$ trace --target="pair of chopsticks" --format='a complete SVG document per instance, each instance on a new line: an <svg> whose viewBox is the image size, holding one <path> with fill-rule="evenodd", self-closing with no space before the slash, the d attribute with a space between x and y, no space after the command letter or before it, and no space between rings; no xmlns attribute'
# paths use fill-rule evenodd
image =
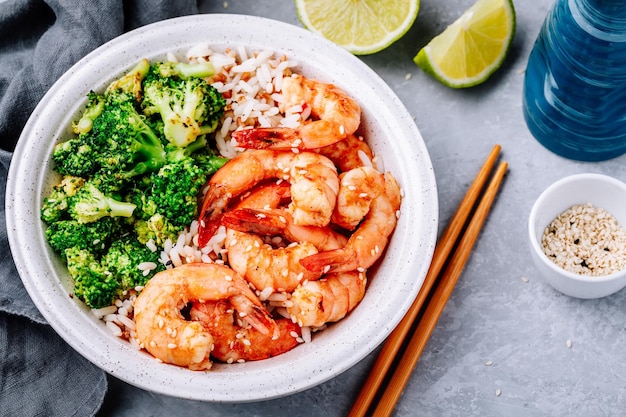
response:
<svg viewBox="0 0 626 417"><path fill-rule="evenodd" d="M483 191L500 152L500 145L495 145L467 192L438 242L434 252L432 262L419 293L407 313L385 342L350 412L348 417L360 417L368 414L376 417L390 416L443 310L466 263L501 184L508 165L504 160L500 163L487 188ZM385 379L389 380L381 391L381 386ZM397 362L392 373L390 369L397 358ZM378 395L375 407L371 404ZM399 352L404 346L404 350L399 357Z"/></svg>

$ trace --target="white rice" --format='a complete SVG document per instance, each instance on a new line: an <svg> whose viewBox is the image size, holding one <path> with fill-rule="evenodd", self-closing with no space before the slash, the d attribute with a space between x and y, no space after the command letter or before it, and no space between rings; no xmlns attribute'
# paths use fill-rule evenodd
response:
<svg viewBox="0 0 626 417"><path fill-rule="evenodd" d="M301 114L293 109L287 110L282 115L280 106L285 101L281 94L282 79L291 75L292 68L297 67L297 62L289 60L282 56L276 56L273 51L267 50L251 53L241 46L234 50L214 51L207 45L200 45L191 49L186 56L189 62L211 62L217 72L211 79L212 85L226 98L226 106L220 129L216 133L215 138L218 149L223 156L231 158L241 151L233 144L230 136L233 131L248 127L297 127L309 114Z"/></svg>

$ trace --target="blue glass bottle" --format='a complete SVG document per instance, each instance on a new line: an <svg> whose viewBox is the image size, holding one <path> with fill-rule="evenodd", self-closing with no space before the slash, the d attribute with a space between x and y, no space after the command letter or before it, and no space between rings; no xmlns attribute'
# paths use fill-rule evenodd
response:
<svg viewBox="0 0 626 417"><path fill-rule="evenodd" d="M551 151L566 158L585 161L599 161L614 158L626 152L626 0L556 0L542 27L529 58L524 81L523 106L524 116L529 129L538 141Z"/></svg>

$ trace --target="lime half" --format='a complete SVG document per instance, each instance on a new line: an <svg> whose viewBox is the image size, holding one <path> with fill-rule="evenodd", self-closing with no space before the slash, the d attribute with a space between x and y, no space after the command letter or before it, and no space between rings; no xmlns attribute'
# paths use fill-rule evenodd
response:
<svg viewBox="0 0 626 417"><path fill-rule="evenodd" d="M419 8L419 0L295 0L298 17L304 27L311 31L319 34L356 55L362 55L375 53L387 47L404 35L412 25L417 16Z"/></svg>
<svg viewBox="0 0 626 417"><path fill-rule="evenodd" d="M458 19L421 49L415 57L414 62L427 73L446 85L455 88L461 88L473 86L483 82L487 79L499 68L506 57L514 36L516 24L516 16L512 0L478 0Z"/></svg>

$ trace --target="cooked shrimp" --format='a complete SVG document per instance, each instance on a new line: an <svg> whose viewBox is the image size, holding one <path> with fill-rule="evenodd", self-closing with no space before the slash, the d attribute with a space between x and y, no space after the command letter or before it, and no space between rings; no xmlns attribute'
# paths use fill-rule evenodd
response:
<svg viewBox="0 0 626 417"><path fill-rule="evenodd" d="M134 305L137 339L140 345L155 357L164 362L197 370L209 369L211 365L210 355L214 342L211 331L199 322L186 320L181 312L189 302L213 300L228 300L242 318L261 333L270 334L275 331L275 323L265 308L243 279L233 270L225 266L214 264L190 263L158 273L148 282L137 298Z"/></svg>
<svg viewBox="0 0 626 417"><path fill-rule="evenodd" d="M320 327L326 323L339 321L357 306L364 296L367 282L365 272L350 271L341 273L332 273L327 275L319 281L310 281L302 284L292 294L290 306L287 307L287 311L291 316L292 320L300 326Z"/></svg>
<svg viewBox="0 0 626 417"><path fill-rule="evenodd" d="M298 345L301 334L300 327L288 319L283 318L276 320L277 327L276 332L265 334L245 324L234 314L232 305L227 301L221 300L216 302L194 303L190 311L190 318L200 322L211 331L214 342L213 357L218 360L227 363L261 360L276 356L286 352Z"/></svg>
<svg viewBox="0 0 626 417"><path fill-rule="evenodd" d="M359 105L343 91L334 85L300 76L292 76L283 80L282 93L285 100L283 108L288 108L299 105L310 107L312 117L317 120L302 124L299 128L259 128L247 129L233 132L232 136L239 147L258 149L314 149L329 145L339 141L354 133L358 128L360 123L361 111Z"/></svg>
<svg viewBox="0 0 626 417"><path fill-rule="evenodd" d="M286 247L275 248L264 242L262 237L253 234L236 231L232 229L227 229L227 236L225 242L225 248L227 249L229 265L242 276L259 291L269 288L279 291L291 291L296 288L298 284L304 280L315 280L321 276L321 272L314 272L310 271L300 264L300 260L319 252L313 244L307 242L295 243Z"/></svg>
<svg viewBox="0 0 626 417"><path fill-rule="evenodd" d="M344 248L315 254L301 260L302 264L308 269L312 271L342 272L354 270L364 271L376 262L381 256L391 234L396 226L398 213L401 202L400 187L396 180L390 173L385 173L385 192L380 195L372 201L370 209L365 218L349 239Z"/></svg>
<svg viewBox="0 0 626 417"><path fill-rule="evenodd" d="M331 217L332 222L348 230L354 230L369 211L371 203L375 199L385 191L385 180L383 174L371 167L363 166L364 167L355 168L343 173L339 175L340 185L337 197L337 202L333 213Z"/></svg>
<svg viewBox="0 0 626 417"><path fill-rule="evenodd" d="M325 251L344 247L347 242L348 238L327 226L323 227L319 226L303 226L295 224L292 217L286 210L280 209L273 209L267 208L259 210L245 208L237 209L224 214L221 222L227 227L243 232L252 233L264 236L281 236L285 238L290 242L307 242L312 244L319 250Z"/></svg>
<svg viewBox="0 0 626 417"><path fill-rule="evenodd" d="M263 180L274 178L290 182L291 203L288 208L296 224L323 226L328 225L335 204L339 183L336 167L327 157L311 152L293 153L289 151L256 150L242 153L229 161L213 175L209 182L209 188L203 202L199 217L199 245L204 246L218 227L221 217L234 196L244 193Z"/></svg>
<svg viewBox="0 0 626 417"><path fill-rule="evenodd" d="M332 144L315 150L325 156L334 162L340 172L344 172L356 168L363 166L372 166L377 169L374 160L374 155L372 150L367 143L361 136L350 134L345 139Z"/></svg>

